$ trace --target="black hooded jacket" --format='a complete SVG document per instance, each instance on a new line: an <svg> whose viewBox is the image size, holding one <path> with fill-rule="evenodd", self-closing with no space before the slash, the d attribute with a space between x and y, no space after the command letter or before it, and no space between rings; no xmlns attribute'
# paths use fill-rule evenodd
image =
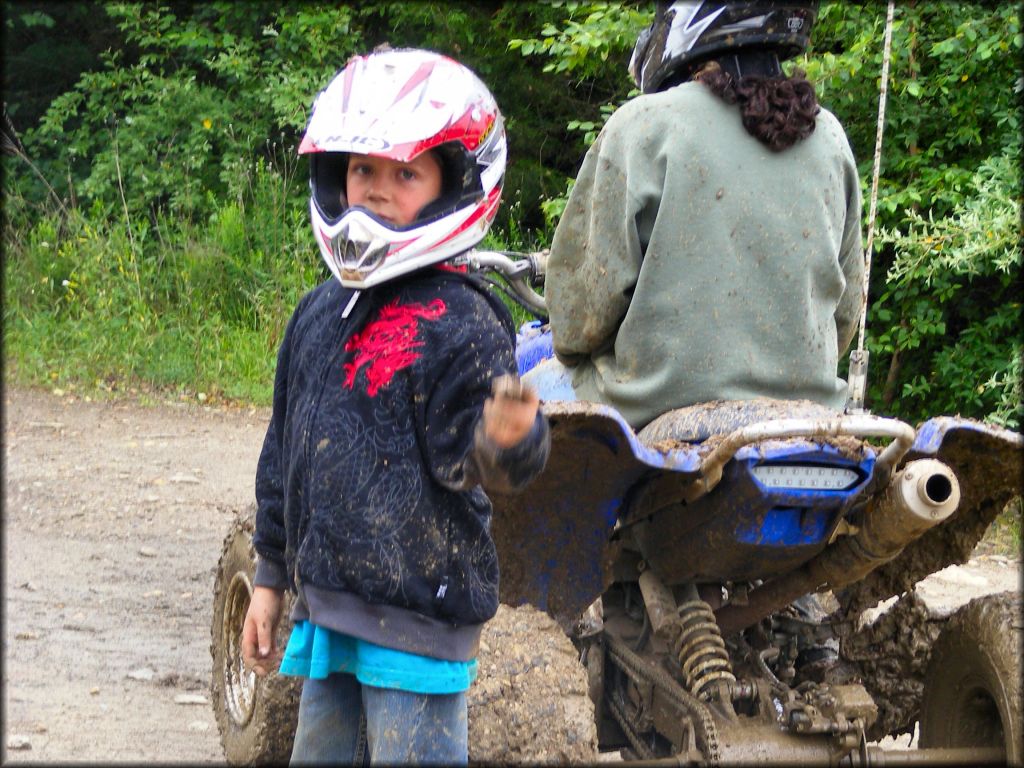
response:
<svg viewBox="0 0 1024 768"><path fill-rule="evenodd" d="M355 293L332 279L304 296L290 321L278 355L272 416L257 469L256 492L258 505L254 545L259 556L256 585L298 590L292 616L382 645L438 658L465 660L475 657L481 625L495 614L498 602L498 563L490 531L491 505L479 483L505 488L520 488L544 467L549 445L548 423L540 413L529 436L511 449L497 450L476 428L495 376L515 371L513 322L506 308L480 280L435 267L361 293L346 319L341 316Z"/></svg>

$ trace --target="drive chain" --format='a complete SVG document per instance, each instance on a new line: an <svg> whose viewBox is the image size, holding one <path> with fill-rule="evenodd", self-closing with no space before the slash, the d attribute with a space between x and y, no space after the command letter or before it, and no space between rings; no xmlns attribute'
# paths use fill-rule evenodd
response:
<svg viewBox="0 0 1024 768"><path fill-rule="evenodd" d="M679 685L667 672L647 663L620 640L605 634L609 654L633 682L649 682L661 690L678 709L691 717L694 723L696 735L704 744L705 758L708 764L715 766L720 764L721 757L717 734L717 728L709 708Z"/></svg>
<svg viewBox="0 0 1024 768"><path fill-rule="evenodd" d="M643 760L654 760L656 756L653 751L644 744L627 721L627 719L618 701L613 699L609 699L605 702L609 705L609 710L620 727L629 740L637 755Z"/></svg>

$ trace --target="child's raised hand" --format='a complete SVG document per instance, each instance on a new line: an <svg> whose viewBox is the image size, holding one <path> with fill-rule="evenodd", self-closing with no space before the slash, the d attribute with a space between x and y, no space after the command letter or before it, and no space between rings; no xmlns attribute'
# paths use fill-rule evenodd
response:
<svg viewBox="0 0 1024 768"><path fill-rule="evenodd" d="M281 659L282 651L276 647L275 634L283 603L283 591L257 586L253 590L248 610L243 624L241 644L241 652L245 666L261 677L274 670Z"/></svg>
<svg viewBox="0 0 1024 768"><path fill-rule="evenodd" d="M495 379L492 386L493 395L485 401L483 412L483 422L485 435L500 448L509 448L517 444L527 436L534 424L539 406L539 397L531 387L522 383L517 376L508 374Z"/></svg>

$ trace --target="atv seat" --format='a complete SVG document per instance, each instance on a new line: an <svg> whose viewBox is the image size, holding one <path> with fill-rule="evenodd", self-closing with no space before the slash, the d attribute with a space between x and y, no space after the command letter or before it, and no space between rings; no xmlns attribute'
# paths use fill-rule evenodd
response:
<svg viewBox="0 0 1024 768"><path fill-rule="evenodd" d="M842 416L841 411L807 400L777 400L763 398L754 400L715 400L674 410L661 415L641 430L638 435L640 441L649 446L666 441L698 443L716 435L724 435L751 424L778 419L801 418L824 418Z"/></svg>

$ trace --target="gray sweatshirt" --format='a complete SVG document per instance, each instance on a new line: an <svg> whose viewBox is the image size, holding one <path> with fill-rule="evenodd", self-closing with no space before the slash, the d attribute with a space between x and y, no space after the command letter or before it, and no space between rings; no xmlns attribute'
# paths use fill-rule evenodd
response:
<svg viewBox="0 0 1024 768"><path fill-rule="evenodd" d="M613 405L637 430L666 410L714 399L808 399L841 409L847 385L837 375L838 359L854 338L862 305L861 191L852 152L842 127L833 115L822 108L813 134L782 153L772 152L743 129L738 107L728 105L699 83L686 83L660 93L637 97L614 113L587 154L553 239L546 286L555 350L561 362L574 367L573 385L579 398Z"/></svg>

